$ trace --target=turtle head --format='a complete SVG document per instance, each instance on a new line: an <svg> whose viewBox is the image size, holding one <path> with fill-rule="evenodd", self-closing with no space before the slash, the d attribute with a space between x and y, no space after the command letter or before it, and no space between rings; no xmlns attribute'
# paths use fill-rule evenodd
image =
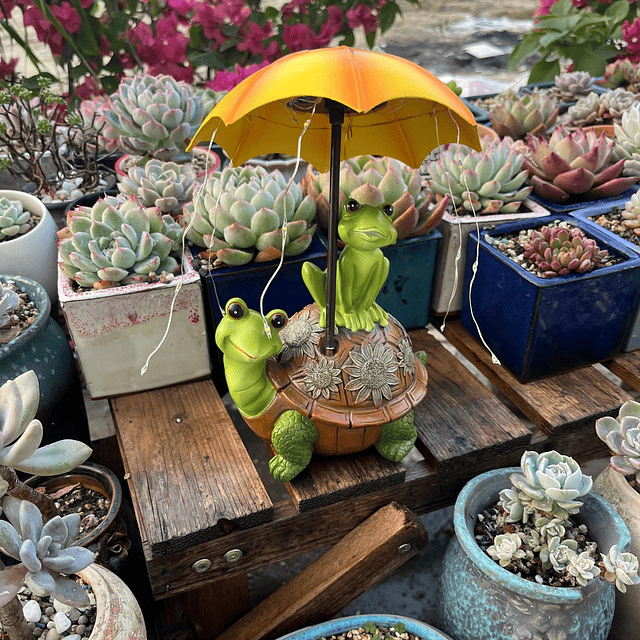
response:
<svg viewBox="0 0 640 640"><path fill-rule="evenodd" d="M277 309L270 312L265 316L270 336L265 329L265 322L259 313L250 309L241 298L231 298L225 306L225 314L219 323L215 333L215 340L218 347L224 354L226 358L246 363L254 363L261 362L278 353L283 346L278 332L287 324L288 316L284 311Z"/></svg>
<svg viewBox="0 0 640 640"><path fill-rule="evenodd" d="M342 215L338 227L338 233L342 241L353 248L362 251L371 251L395 243L397 238L397 232L392 223L393 206L389 204L378 206L370 204L362 204L352 198L348 198L344 203L342 209Z"/></svg>

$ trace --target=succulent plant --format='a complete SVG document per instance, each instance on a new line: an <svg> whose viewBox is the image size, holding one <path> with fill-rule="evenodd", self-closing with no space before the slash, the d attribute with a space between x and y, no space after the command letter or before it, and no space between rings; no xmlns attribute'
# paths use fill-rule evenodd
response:
<svg viewBox="0 0 640 640"><path fill-rule="evenodd" d="M116 92L110 98L111 103L110 108L103 110L107 123L101 134L106 138L117 141L120 148L123 152L141 156L149 156L164 160L169 160L186 149L188 142L200 125L205 116L203 95L184 82L177 81L169 75L151 76L141 74L123 79Z"/></svg>
<svg viewBox="0 0 640 640"><path fill-rule="evenodd" d="M80 114L85 125L99 132L98 139L98 143L100 150L109 153L116 151L118 147L117 139L106 138L102 133L107 124L107 119L105 112L111 108L111 102L109 97L104 95L99 95L92 98L83 100L79 106Z"/></svg>
<svg viewBox="0 0 640 640"><path fill-rule="evenodd" d="M630 91L621 88L617 88L612 91L608 91L599 95L600 103L606 113L608 113L610 119L613 123L620 122L622 116L634 103L637 99L637 95Z"/></svg>
<svg viewBox="0 0 640 640"><path fill-rule="evenodd" d="M555 203L562 203L573 197L584 199L592 199L619 195L638 180L634 177L620 177L626 161L622 160L610 165L615 141L607 139L604 133L599 136L593 131L586 131L579 127L576 131L571 132L559 124L554 130L548 141L539 136L528 135L524 165L530 172L529 179L536 194L540 197Z"/></svg>
<svg viewBox="0 0 640 640"><path fill-rule="evenodd" d="M163 274L173 275L179 271L179 265L174 256L179 255L182 229L169 215L163 215L156 207L148 208L141 205L136 196L125 198L121 195L114 197L108 196L100 199L91 207L79 207L67 213L67 227L58 232L59 264L64 273L82 287L99 289L138 282L152 281Z"/></svg>
<svg viewBox="0 0 640 640"><path fill-rule="evenodd" d="M495 537L493 545L487 548L487 552L490 556L499 561L500 566L505 567L511 563L515 559L524 558L526 554L525 550L521 548L522 544L522 538L516 533L499 534Z"/></svg>
<svg viewBox="0 0 640 640"><path fill-rule="evenodd" d="M609 416L602 417L596 421L596 432L599 438L605 442L613 454L610 460L611 467L617 471L626 475L634 474L640 478L640 403L633 401L627 401L620 408L617 419Z"/></svg>
<svg viewBox="0 0 640 640"><path fill-rule="evenodd" d="M623 115L620 122L614 125L615 140L615 144L612 156L615 160L625 160L623 175L640 177L640 103L635 102Z"/></svg>
<svg viewBox="0 0 640 640"><path fill-rule="evenodd" d="M118 183L118 189L124 196L132 196L137 195L142 204L148 207L158 207L161 212L176 215L180 213L183 205L192 199L196 182L196 174L190 164L181 165L174 162L165 162L155 159L151 159L143 166L132 166L128 171L128 175L121 177Z"/></svg>
<svg viewBox="0 0 640 640"><path fill-rule="evenodd" d="M341 165L339 203L341 208L346 198L353 198L362 203L376 205L391 204L394 210L392 221L400 239L424 235L436 226L444 213L446 203L435 208L431 207L432 195L423 188L419 170L413 169L394 159L386 157L378 158L368 155L351 158ZM329 173L319 174L310 166L302 183L303 191L316 199L318 222L323 228L327 229L329 212Z"/></svg>
<svg viewBox="0 0 640 640"><path fill-rule="evenodd" d="M627 585L635 585L640 584L640 576L638 576L639 561L633 554L626 552L620 552L617 545L613 545L607 554L601 554L601 556L604 567L603 577L609 581L614 583L617 589L625 594Z"/></svg>
<svg viewBox="0 0 640 640"><path fill-rule="evenodd" d="M591 478L583 474L577 462L570 457L562 455L555 451L540 453L526 450L521 459L522 474L512 474L510 478L512 485L519 490L521 500L526 500L529 505L539 511L553 514L556 518L567 519L569 515L577 513L582 504L577 498L585 495L591 490L592 484Z"/></svg>
<svg viewBox="0 0 640 640"><path fill-rule="evenodd" d="M621 219L622 217L621 224L636 234L640 236L640 191L636 191L625 204L624 209L620 210Z"/></svg>
<svg viewBox="0 0 640 640"><path fill-rule="evenodd" d="M543 515L539 515L535 520L535 528L539 531L541 536L545 538L549 538L557 536L561 538L564 536L565 532L566 520Z"/></svg>
<svg viewBox="0 0 640 640"><path fill-rule="evenodd" d="M30 228L29 221L31 217L31 213L23 209L22 201L16 200L12 200L5 197L0 197L0 241L26 233Z"/></svg>
<svg viewBox="0 0 640 640"><path fill-rule="evenodd" d="M524 157L515 147L511 138L506 137L499 142L482 139L482 152L475 151L464 145L452 144L446 145L437 159L427 164L429 189L436 194L436 198L440 200L450 194L453 198L454 211L461 214L472 212L479 214L513 213L519 210L523 201L532 190L533 186L523 186L529 174L528 170L523 168Z"/></svg>
<svg viewBox="0 0 640 640"><path fill-rule="evenodd" d="M290 185L279 171L267 172L264 168L245 166L237 168L227 168L222 172L214 172L205 182L202 193L198 192L195 203L186 205L181 219L187 237L196 245L215 255L215 265L241 265L253 261L257 262L273 260L281 255L283 228L286 219L287 237L285 251L286 256L299 255L309 247L316 226L312 225L316 212L316 203L310 195L303 196L301 187L293 181Z"/></svg>
<svg viewBox="0 0 640 640"><path fill-rule="evenodd" d="M524 243L524 257L536 265L541 269L543 277L551 278L572 273L585 273L598 267L608 256L608 250L600 250L594 239L587 238L582 230L576 227L570 228L563 226L544 226L537 230L533 230L529 240Z"/></svg>
<svg viewBox="0 0 640 640"><path fill-rule="evenodd" d="M575 577L577 583L582 586L586 586L588 582L600 574L600 569L596 565L595 558L587 551L573 554L569 558L569 564L567 567L567 571L571 576Z"/></svg>
<svg viewBox="0 0 640 640"><path fill-rule="evenodd" d="M555 77L554 82L555 86L559 91L561 100L568 101L577 99L577 97L586 95L590 92L593 85L594 79L588 72L575 71L573 72L565 72Z"/></svg>
<svg viewBox="0 0 640 640"><path fill-rule="evenodd" d="M508 91L496 96L493 107L488 111L492 127L502 138L507 136L517 140L523 138L529 133L544 135L556 122L559 111L555 98L546 93L535 90L530 94L518 95L512 91Z"/></svg>
<svg viewBox="0 0 640 640"><path fill-rule="evenodd" d="M511 487L500 491L498 505L507 513L506 522L528 522L529 516L534 513L535 509L524 502L520 498L519 492Z"/></svg>
<svg viewBox="0 0 640 640"><path fill-rule="evenodd" d="M554 536L549 541L546 547L540 550L540 557L543 567L552 568L558 573L562 573L569 565L572 557L577 555L578 544L576 540L570 539L561 540L559 536Z"/></svg>
<svg viewBox="0 0 640 640"><path fill-rule="evenodd" d="M73 440L63 440L40 447L43 435L42 424L35 417L39 402L39 388L38 379L34 371L27 371L13 380L9 380L0 387L0 465L24 472L39 475L55 475L68 472L86 460L92 452L91 448L81 442Z"/></svg>
<svg viewBox="0 0 640 640"><path fill-rule="evenodd" d="M573 105L569 106L566 116L563 116L564 124L576 127L581 126L591 126L597 124L604 124L606 113L604 108L600 101L600 95L594 92L592 92L587 95L578 99Z"/></svg>
<svg viewBox="0 0 640 640"><path fill-rule="evenodd" d="M610 89L614 89L621 86L625 87L629 90L638 93L640 90L640 65L637 61L633 61L629 59L619 59L610 63L606 66L604 75L599 84Z"/></svg>
<svg viewBox="0 0 640 640"><path fill-rule="evenodd" d="M6 289L0 282L0 329L7 327L11 321L11 320L8 314L18 306L20 299L17 293L8 287Z"/></svg>
<svg viewBox="0 0 640 640"><path fill-rule="evenodd" d="M6 605L19 591L25 583L33 593L40 597L49 596L71 606L86 607L89 603L88 595L79 583L66 576L83 570L93 562L95 555L89 549L73 546L80 528L80 514L74 514L53 518L43 525L42 515L36 506L28 501L6 496L2 500L3 513L9 521L0 520L0 545L2 552L20 562L0 571L0 606Z"/></svg>

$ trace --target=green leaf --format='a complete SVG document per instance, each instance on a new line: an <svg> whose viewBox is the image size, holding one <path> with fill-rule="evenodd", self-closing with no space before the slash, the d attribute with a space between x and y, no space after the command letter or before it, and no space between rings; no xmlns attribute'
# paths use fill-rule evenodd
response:
<svg viewBox="0 0 640 640"><path fill-rule="evenodd" d="M540 37L539 43L542 48L546 48L559 40L563 40L569 32L568 31L564 32L553 32L547 33Z"/></svg>
<svg viewBox="0 0 640 640"><path fill-rule="evenodd" d="M87 17L87 14L78 0L70 0L80 17L83 27L79 33L74 35L75 39L81 47L86 56L96 56L100 54L100 50L91 25Z"/></svg>
<svg viewBox="0 0 640 640"><path fill-rule="evenodd" d="M382 6L378 14L380 30L383 34L393 25L396 15L401 11L395 2L388 2Z"/></svg>
<svg viewBox="0 0 640 640"><path fill-rule="evenodd" d="M340 46L353 46L355 42L355 37L352 31L351 33L347 33L339 43Z"/></svg>
<svg viewBox="0 0 640 640"><path fill-rule="evenodd" d="M549 61L545 60L541 60L534 65L529 76L528 82L533 83L553 81L556 75L560 75L560 65L558 60Z"/></svg>
<svg viewBox="0 0 640 640"><path fill-rule="evenodd" d="M537 34L531 33L526 36L523 39L512 51L508 62L508 69L511 70L515 69L519 64L532 55L539 51L540 47Z"/></svg>
<svg viewBox="0 0 640 640"><path fill-rule="evenodd" d="M212 51L204 53L191 54L187 57L189 61L194 68L201 66L205 66L216 69L225 69L227 65L223 56L217 51Z"/></svg>
<svg viewBox="0 0 640 640"><path fill-rule="evenodd" d="M280 12L277 8L270 6L265 9L264 14L266 20L273 20L279 17L280 16Z"/></svg>
<svg viewBox="0 0 640 640"><path fill-rule="evenodd" d="M400 622L394 624L394 628L396 632L402 635L406 632L406 627L404 623Z"/></svg>
<svg viewBox="0 0 640 640"><path fill-rule="evenodd" d="M630 4L628 0L617 0L610 5L609 5L604 13L604 16L607 21L614 24L622 24L623 21L627 19L630 11Z"/></svg>
<svg viewBox="0 0 640 640"><path fill-rule="evenodd" d="M40 61L30 47L27 41L22 38L11 24L6 20L0 21L0 25L9 35L12 41L15 41L23 50L29 59L37 69L40 69Z"/></svg>
<svg viewBox="0 0 640 640"><path fill-rule="evenodd" d="M566 17L574 9L571 0L560 0L553 4L550 9L551 14L561 17Z"/></svg>
<svg viewBox="0 0 640 640"><path fill-rule="evenodd" d="M376 31L373 31L366 35L366 40L368 45L370 49L372 49L375 43L376 35L377 35Z"/></svg>

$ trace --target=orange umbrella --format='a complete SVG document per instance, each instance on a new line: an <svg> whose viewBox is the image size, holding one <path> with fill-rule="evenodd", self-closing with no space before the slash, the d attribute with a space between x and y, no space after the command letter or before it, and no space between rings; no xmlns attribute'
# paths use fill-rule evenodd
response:
<svg viewBox="0 0 640 640"><path fill-rule="evenodd" d="M325 347L331 353L335 347L334 335L339 175L339 162L353 156L369 154L393 157L416 169L432 149L449 142L457 142L481 150L474 117L461 100L443 83L430 73L412 62L395 56L346 47L337 47L297 52L279 59L251 75L229 92L213 109L196 133L186 150L213 137L237 166L258 155L269 153L281 153L296 156L301 133L308 120L307 130L301 140L300 156L321 172L331 171L327 269L327 331Z"/></svg>

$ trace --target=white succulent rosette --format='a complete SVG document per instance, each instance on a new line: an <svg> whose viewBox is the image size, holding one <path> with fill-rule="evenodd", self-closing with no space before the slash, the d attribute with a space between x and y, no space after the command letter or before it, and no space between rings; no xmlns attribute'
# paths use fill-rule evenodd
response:
<svg viewBox="0 0 640 640"><path fill-rule="evenodd" d="M540 550L540 559L545 568L552 568L559 574L563 573L569 565L572 557L578 555L577 552L578 545L577 541L571 539L561 540L559 536L554 536L549 541L547 545Z"/></svg>
<svg viewBox="0 0 640 640"><path fill-rule="evenodd" d="M515 488L521 492L520 499L525 498L529 505L538 511L551 514L558 518L566 520L570 514L577 514L583 503L576 499L590 492L592 485L592 478L583 474L577 462L570 457L562 455L555 451L545 452L541 454L527 450L523 455L521 461L521 467L523 474L511 474L510 479Z"/></svg>
<svg viewBox="0 0 640 640"><path fill-rule="evenodd" d="M487 548L487 553L499 562L500 566L505 567L514 560L523 558L527 555L526 550L522 548L522 539L518 533L507 533L497 535L494 540L494 544Z"/></svg>
<svg viewBox="0 0 640 640"><path fill-rule="evenodd" d="M588 551L584 551L579 554L575 554L569 558L569 564L567 567L567 571L571 576L575 577L576 581L579 585L584 586L591 580L600 574L600 570L596 565L596 560Z"/></svg>
<svg viewBox="0 0 640 640"><path fill-rule="evenodd" d="M640 403L633 401L627 401L621 407L617 418L605 416L596 421L596 433L609 447L613 455L610 460L611 467L617 471L626 475L640 474Z"/></svg>
<svg viewBox="0 0 640 640"><path fill-rule="evenodd" d="M627 585L635 585L640 584L640 576L638 576L638 570L639 566L638 559L632 554L628 552L620 552L617 545L613 545L607 554L600 554L605 568L604 578L615 583L616 588L625 594Z"/></svg>
<svg viewBox="0 0 640 640"><path fill-rule="evenodd" d="M12 289L3 287L2 283L0 283L0 330L8 325L11 320L8 314L16 308L20 301L19 295L14 291Z"/></svg>
<svg viewBox="0 0 640 640"><path fill-rule="evenodd" d="M0 241L26 232L29 228L29 221L32 214L28 211L24 211L22 202L18 200L13 200L3 197L0 200Z"/></svg>

